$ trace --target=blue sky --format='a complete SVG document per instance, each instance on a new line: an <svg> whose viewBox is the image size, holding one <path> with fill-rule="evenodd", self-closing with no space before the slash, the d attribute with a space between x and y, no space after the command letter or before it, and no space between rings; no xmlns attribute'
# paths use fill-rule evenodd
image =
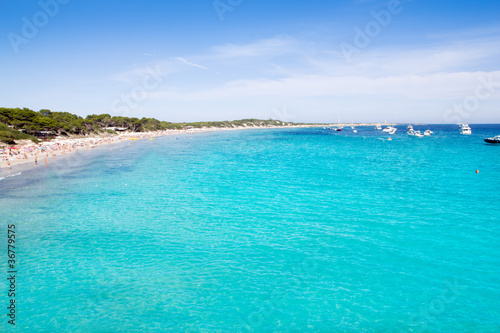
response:
<svg viewBox="0 0 500 333"><path fill-rule="evenodd" d="M229 120L245 118L272 118L299 122L328 122L345 121L429 123L500 123L500 1L397 0L295 1L273 0L109 1L79 0L2 0L0 4L0 76L0 106L66 111L82 115L106 113L119 116L152 117L169 121Z"/></svg>

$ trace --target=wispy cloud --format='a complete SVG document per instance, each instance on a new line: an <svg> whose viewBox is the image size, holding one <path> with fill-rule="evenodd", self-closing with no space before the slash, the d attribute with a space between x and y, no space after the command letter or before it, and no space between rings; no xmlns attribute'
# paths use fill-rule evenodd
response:
<svg viewBox="0 0 500 333"><path fill-rule="evenodd" d="M368 49L350 65L346 63L337 48L322 41L303 40L280 36L243 44L228 44L207 49L205 53L169 58L162 65L177 73L169 78L168 85L148 94L148 99L159 103L168 102L193 105L197 103L207 108L222 103L240 103L246 101L264 108L266 103L274 106L284 100L289 105L302 104L306 113L305 104L319 105L329 110L341 104L345 109L357 110L370 109L366 104L367 99L382 109L395 101L399 102L398 107L410 112L420 112L415 109L417 104L429 112L442 113L445 107L473 93L478 84L478 79L490 76L500 83L500 68L496 66L500 51L500 40L497 36L459 39L448 42L433 39L424 44ZM490 96L491 102L500 99L500 89ZM205 74L199 71L190 71L184 65L203 69ZM125 75L140 75L140 71L134 70ZM209 67L218 71L206 71ZM198 63L208 64L203 66Z"/></svg>
<svg viewBox="0 0 500 333"><path fill-rule="evenodd" d="M187 65L199 68L204 70L208 70L209 69L205 67L194 63L190 62L184 58L180 57L175 57L174 59L178 60Z"/></svg>
<svg viewBox="0 0 500 333"><path fill-rule="evenodd" d="M274 56L297 51L297 45L295 39L283 37L272 38L259 40L255 42L246 44L228 44L220 46L216 46L212 48L213 56L221 58L228 58L265 57Z"/></svg>
<svg viewBox="0 0 500 333"><path fill-rule="evenodd" d="M117 73L112 75L107 78L111 80L131 85L138 83L136 82L146 76L150 75L152 69L159 75L163 77L179 71L177 62L167 61L159 61L161 62L150 63L146 63L141 67L137 67L130 70Z"/></svg>
<svg viewBox="0 0 500 333"><path fill-rule="evenodd" d="M490 73L484 72L440 73L425 75L392 76L381 78L370 78L362 76L322 76L316 75L286 78L279 80L236 80L214 88L181 94L173 92L154 92L151 98L158 99L203 100L234 99L245 97L276 97L280 98L313 97L327 97L366 96L397 96L412 100L452 99L461 97L469 93L473 92L478 83L478 78L493 74L496 83L500 81L500 71Z"/></svg>
<svg viewBox="0 0 500 333"><path fill-rule="evenodd" d="M373 50L359 57L355 64L348 66L337 66L337 70L372 76L404 75L405 74L428 74L440 72L456 72L498 69L496 58L500 57L500 39L494 38L492 39L464 40L447 43L442 43L408 48L404 50L390 48Z"/></svg>

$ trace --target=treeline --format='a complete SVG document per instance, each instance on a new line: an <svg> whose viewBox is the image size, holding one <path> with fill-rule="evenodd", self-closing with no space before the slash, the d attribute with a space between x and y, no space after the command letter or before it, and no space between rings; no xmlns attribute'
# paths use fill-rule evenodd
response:
<svg viewBox="0 0 500 333"><path fill-rule="evenodd" d="M221 128L250 127L257 127L280 126L290 126L294 123L283 122L278 120L268 119L270 120L248 119L241 119L243 120L225 121L217 121L203 122L183 123L177 124L182 126L182 128L210 128L212 127Z"/></svg>
<svg viewBox="0 0 500 333"><path fill-rule="evenodd" d="M66 112L52 111L45 109L38 111L34 111L27 108L0 108L0 122L8 126L6 130L3 126L0 133L0 140L4 142L13 142L12 136L20 136L16 133L13 133L12 130L25 133L27 135L36 135L42 131L49 131L55 134L64 136L73 135L81 135L93 133L97 134L102 132L109 131L108 127L114 127L123 129L134 132L142 132L175 129L214 127L222 128L243 127L285 126L293 124L284 122L277 120L271 120L247 119L231 121L219 121L184 123L173 123L145 117L141 118L132 117L112 116L108 114L90 115L84 118L77 115Z"/></svg>
<svg viewBox="0 0 500 333"><path fill-rule="evenodd" d="M38 139L35 137L11 128L4 124L0 122L0 142L6 143L9 144L14 144L16 140L20 140L27 139L31 140L36 143L38 143Z"/></svg>
<svg viewBox="0 0 500 333"><path fill-rule="evenodd" d="M172 123L159 121L153 118L142 118L114 116L114 118L108 114L94 115L90 115L85 118L66 112L51 111L46 109L43 109L37 112L26 108L0 108L0 122L14 127L15 129L22 130L29 134L34 134L39 131L52 131L58 134L66 135L73 134L78 135L92 133L97 133L105 131L107 127L120 127L135 132L140 132L160 130L179 127Z"/></svg>

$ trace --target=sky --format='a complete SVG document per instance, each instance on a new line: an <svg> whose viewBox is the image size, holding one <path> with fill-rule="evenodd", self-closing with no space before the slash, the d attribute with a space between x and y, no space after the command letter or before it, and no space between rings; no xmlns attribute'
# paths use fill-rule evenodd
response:
<svg viewBox="0 0 500 333"><path fill-rule="evenodd" d="M246 118L275 119L296 122L496 123L500 120L500 0L438 0L313 0L309 1L283 0L192 0L188 1L48 0L0 0L0 107L26 107L37 111L41 109L70 112L82 116L107 113L113 116L150 117L173 122L241 119Z"/></svg>

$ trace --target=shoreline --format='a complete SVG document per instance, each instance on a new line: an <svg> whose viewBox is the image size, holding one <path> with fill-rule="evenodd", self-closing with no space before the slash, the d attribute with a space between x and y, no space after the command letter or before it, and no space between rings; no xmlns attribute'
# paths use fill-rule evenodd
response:
<svg viewBox="0 0 500 333"><path fill-rule="evenodd" d="M282 128L305 127L310 126L299 126L251 127L225 128L199 128L180 130L170 130L147 132L129 132L121 134L111 135L95 135L83 137L61 138L61 137L36 144L28 140L24 140L15 145L7 145L0 149L0 180L6 178L17 175L22 172L41 167L46 167L56 160L63 158L70 158L74 153L102 147L110 146L129 141L142 141L166 136L191 134L229 130L262 129Z"/></svg>
<svg viewBox="0 0 500 333"><path fill-rule="evenodd" d="M300 124L288 126L260 126L234 127L230 128L224 127L197 128L178 130L169 130L149 132L129 132L121 134L106 135L94 135L82 137L76 137L64 138L58 137L54 139L36 144L28 140L24 140L15 145L7 145L0 149L0 180L6 178L17 175L22 172L41 167L46 167L56 160L63 158L70 158L74 153L101 147L109 146L128 141L138 141L147 140L170 135L180 135L222 131L237 130L276 129L299 128L312 128L330 126L357 126L361 127L378 125L375 123L364 123L360 124L348 123L341 123L337 124Z"/></svg>
<svg viewBox="0 0 500 333"><path fill-rule="evenodd" d="M71 158L74 153L80 152L102 147L111 146L128 141L138 141L162 136L189 133L186 131L177 130L173 131L164 131L133 133L127 133L115 135L96 135L84 137L64 138L58 138L37 144L27 140L22 143L14 145L15 149L11 149L12 146L3 149L3 153L0 156L0 179L12 176L25 171L40 167L46 167L56 160L63 158Z"/></svg>

